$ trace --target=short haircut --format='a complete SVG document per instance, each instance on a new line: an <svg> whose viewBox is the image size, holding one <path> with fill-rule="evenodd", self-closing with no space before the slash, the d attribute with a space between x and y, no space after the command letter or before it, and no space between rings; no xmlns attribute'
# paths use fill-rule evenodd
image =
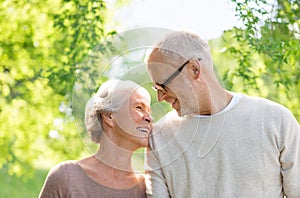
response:
<svg viewBox="0 0 300 198"><path fill-rule="evenodd" d="M189 32L183 31L176 31L178 32L173 32L167 35L160 40L155 46L156 50L157 48L163 56L172 58L173 57L179 57L183 58L187 60L194 58L201 58L201 62L202 62L208 67L213 70L213 63L211 55L210 48L207 42L206 42L197 35Z"/></svg>

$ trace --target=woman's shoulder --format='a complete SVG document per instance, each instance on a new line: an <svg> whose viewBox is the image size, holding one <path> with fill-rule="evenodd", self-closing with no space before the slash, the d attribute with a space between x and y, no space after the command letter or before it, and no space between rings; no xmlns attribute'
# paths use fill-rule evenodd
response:
<svg viewBox="0 0 300 198"><path fill-rule="evenodd" d="M49 171L39 197L43 198L46 197L64 197L68 187L68 185L70 182L69 176L76 172L77 165L77 161L65 161L57 164L52 167Z"/></svg>
<svg viewBox="0 0 300 198"><path fill-rule="evenodd" d="M53 166L50 170L53 171L58 171L63 170L76 168L78 165L78 161L72 160L67 160L69 161L64 161L57 164Z"/></svg>
<svg viewBox="0 0 300 198"><path fill-rule="evenodd" d="M63 177L70 172L72 172L77 169L78 169L78 162L74 160L67 160L69 161L64 161L57 164L52 167L49 171L48 176L55 177Z"/></svg>

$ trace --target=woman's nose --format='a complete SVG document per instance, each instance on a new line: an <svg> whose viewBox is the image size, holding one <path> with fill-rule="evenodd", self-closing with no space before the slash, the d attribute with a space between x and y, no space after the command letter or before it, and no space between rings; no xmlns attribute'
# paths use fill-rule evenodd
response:
<svg viewBox="0 0 300 198"><path fill-rule="evenodd" d="M149 123L152 123L153 121L153 119L151 115L149 114L151 113L146 113L145 117L144 115L144 120Z"/></svg>

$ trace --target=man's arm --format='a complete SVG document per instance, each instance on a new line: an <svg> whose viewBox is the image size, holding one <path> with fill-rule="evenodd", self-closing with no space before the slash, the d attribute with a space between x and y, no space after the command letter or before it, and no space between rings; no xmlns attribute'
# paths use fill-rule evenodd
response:
<svg viewBox="0 0 300 198"><path fill-rule="evenodd" d="M282 132L281 141L280 155L281 169L283 180L283 187L284 193L287 198L300 198L300 126L297 121L294 117L289 111L285 111L283 114Z"/></svg>

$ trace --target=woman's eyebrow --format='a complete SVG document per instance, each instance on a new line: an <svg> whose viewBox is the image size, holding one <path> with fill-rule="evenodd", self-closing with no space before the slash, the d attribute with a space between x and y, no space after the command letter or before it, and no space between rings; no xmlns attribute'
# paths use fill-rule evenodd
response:
<svg viewBox="0 0 300 198"><path fill-rule="evenodd" d="M135 104L134 102L134 107L136 105L140 105L144 107L142 108L144 108L151 113L152 113L152 111L151 107L149 108L147 107L149 106L142 102L136 102Z"/></svg>

